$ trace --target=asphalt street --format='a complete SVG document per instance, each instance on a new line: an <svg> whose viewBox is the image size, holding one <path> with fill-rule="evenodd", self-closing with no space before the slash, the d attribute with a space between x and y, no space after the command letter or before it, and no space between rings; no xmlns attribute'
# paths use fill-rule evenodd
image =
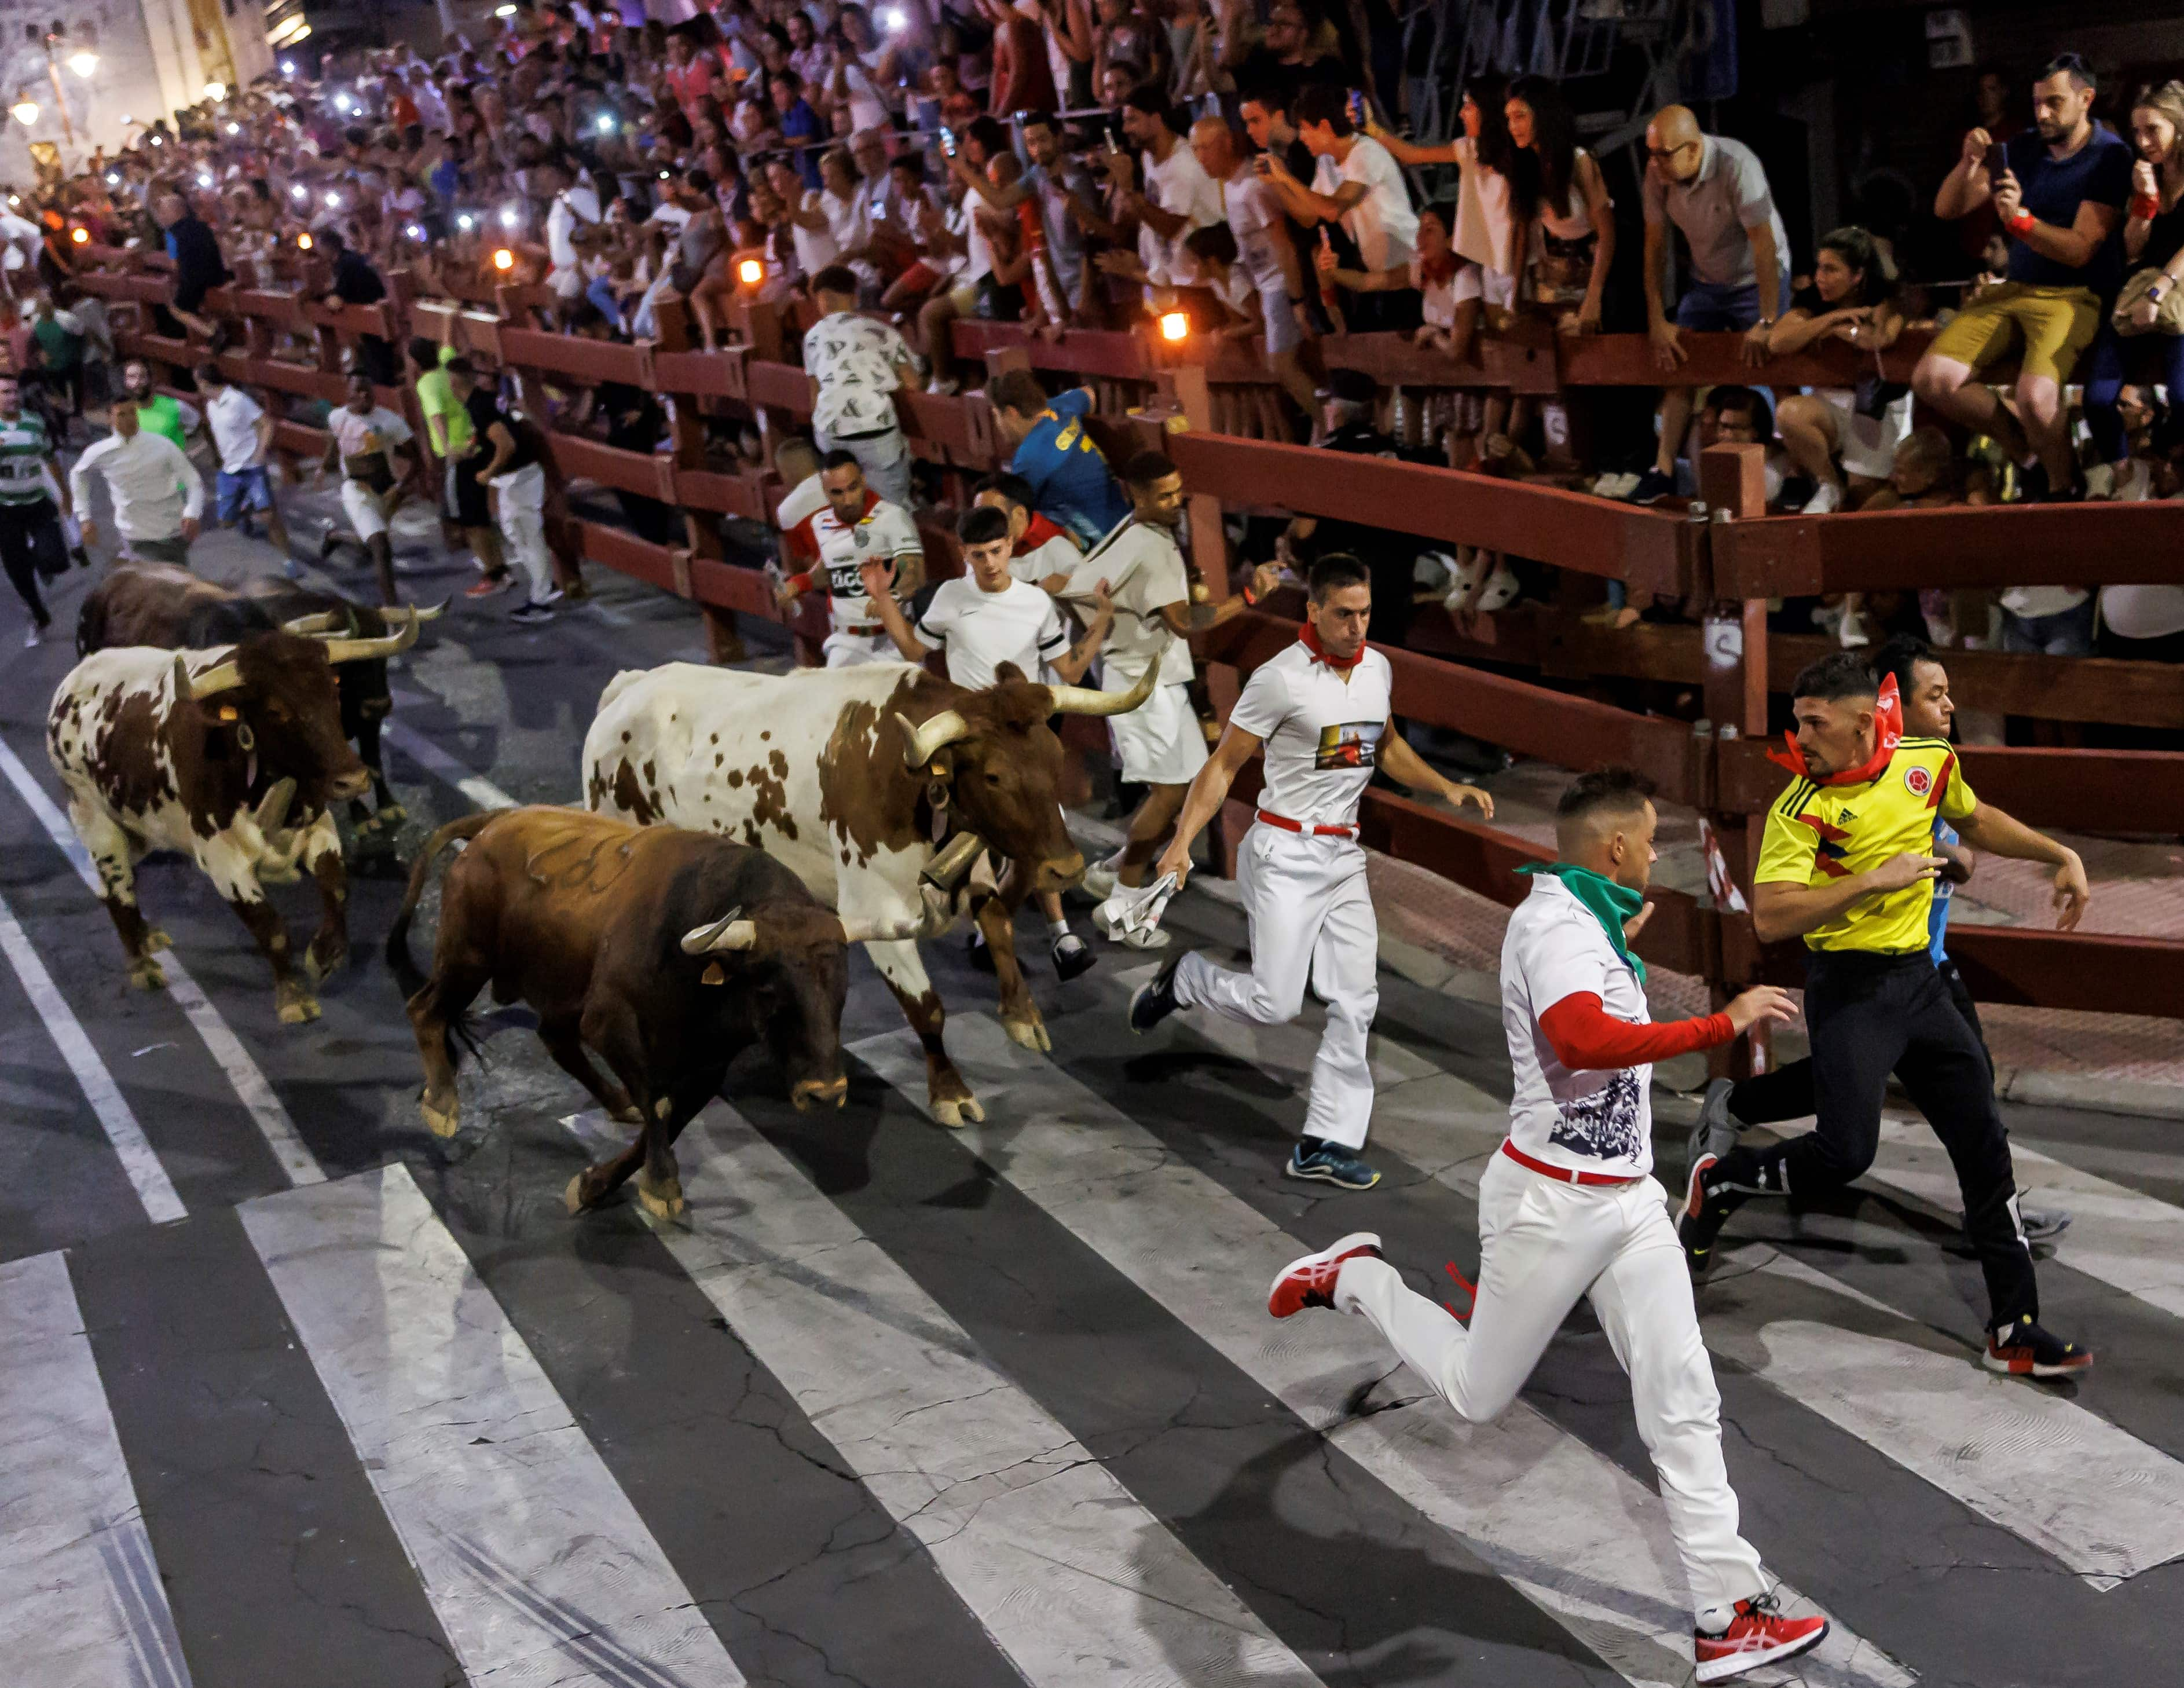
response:
<svg viewBox="0 0 2184 1688"><path fill-rule="evenodd" d="M1123 1006L1146 960L1111 949L1087 978L1061 986L1024 933L1051 1056L1008 1045L956 935L926 946L958 1061L988 1108L983 1126L948 1132L925 1117L922 1060L878 976L852 956L846 1109L799 1116L762 1061L747 1057L683 1141L688 1225L655 1225L630 1201L571 1220L561 1191L610 1131L510 1009L462 1073L463 1133L448 1145L421 1127L416 1050L379 948L402 888L391 866L354 880L352 966L320 989L321 1021L283 1028L248 936L188 863L155 857L138 874L142 905L176 939L169 991L131 991L114 934L81 875L42 743L47 705L75 659L64 637L25 653L12 602L0 617L0 1674L27 1685L356 1688L522 1684L884 1685L1675 1684L1690 1680L1688 1606L1625 1382L1596 1323L1580 1308L1500 1424L1464 1427L1355 1319L1264 1317L1273 1267L1350 1229L1376 1228L1414 1284L1463 1305L1449 1271L1476 1275L1476 1175L1499 1139L1509 1070L1493 1010L1383 977L1372 1192L1349 1195L1283 1179L1318 1022L1260 1032L1183 1014L1149 1039L1128 1034ZM2184 1156L2164 1121L2011 1108L2025 1182L2077 1214L2041 1267L2044 1321L2098 1351L2089 1380L2059 1389L1992 1378L1979 1367L1980 1273L1960 1243L1945 1160L1908 1118L1853 1197L1820 1210L1747 1209L1700 1301L1746 1531L1791 1593L1836 1620L1829 1644L1781 1680L1837 1685L2150 1683L2168 1680L2184 1625ZM510 598L456 604L397 666L387 767L408 810L404 863L431 827L483 803L574 801L582 734L615 672L703 655L688 606L596 570L595 598L537 630L509 624ZM1233 907L1193 890L1169 911L1177 939L1234 956L1245 935ZM411 515L405 589L432 601L473 578ZM275 569L271 550L220 535L199 548L208 575ZM1655 1149L1673 1181L1687 1116L1663 1102ZM299 885L272 893L300 935L315 907ZM292 500L299 537L332 501ZM90 576L58 586L65 630Z"/></svg>

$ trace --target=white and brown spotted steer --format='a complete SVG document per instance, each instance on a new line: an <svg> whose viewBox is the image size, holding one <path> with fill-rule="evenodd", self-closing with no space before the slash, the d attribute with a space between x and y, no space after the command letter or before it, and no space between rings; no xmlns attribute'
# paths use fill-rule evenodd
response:
<svg viewBox="0 0 2184 1688"><path fill-rule="evenodd" d="M165 934L147 925L136 899L133 864L146 852L168 848L191 857L251 932L273 969L279 1021L294 1025L318 1018L320 1009L307 983L293 976L286 925L264 894L261 880L293 878L298 860L315 879L323 918L304 959L312 982L326 978L347 957L346 880L340 841L327 805L367 791L370 775L343 736L333 664L394 653L416 638L415 622L401 632L373 640L328 640L276 632L255 634L231 646L179 652L145 647L110 648L86 657L60 684L48 713L47 754L68 790L70 819L99 872L103 900L126 950L131 984L153 989L166 983L153 952L169 946Z"/></svg>
<svg viewBox="0 0 2184 1688"><path fill-rule="evenodd" d="M722 833L775 855L844 919L891 926L920 916L930 905L919 878L950 833L975 833L1011 869L997 894L979 899L975 915L994 961L1004 1027L1020 1045L1045 1050L1048 1036L1013 954L1012 912L1026 894L1065 889L1081 877L1084 861L1066 832L1057 797L1064 749L1048 722L1056 714L1115 715L1138 707L1150 685L1123 693L1031 683L1007 663L992 688L972 692L907 663L797 671L783 677L677 664L618 675L605 690L583 749L588 807L595 811ZM944 1126L983 1119L983 1112L943 1047L944 1012L911 939L866 945L925 1047L932 1116Z"/></svg>

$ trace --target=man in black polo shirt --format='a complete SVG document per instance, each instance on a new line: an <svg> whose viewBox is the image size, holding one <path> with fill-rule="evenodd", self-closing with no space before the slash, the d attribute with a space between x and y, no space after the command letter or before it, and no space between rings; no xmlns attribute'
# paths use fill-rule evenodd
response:
<svg viewBox="0 0 2184 1688"><path fill-rule="evenodd" d="M511 620L528 626L552 621L552 605L564 595L554 583L544 529L546 480L535 427L501 403L496 378L471 370L464 359L448 365L450 382L462 398L473 429L472 452L461 468L479 487L490 487L495 494L497 519L508 560L521 571L529 588L528 601L511 613Z"/></svg>
<svg viewBox="0 0 2184 1688"><path fill-rule="evenodd" d="M232 279L212 229L196 215L181 194L171 192L161 196L155 205L155 215L165 231L167 253L176 265L171 311L189 332L213 343L211 348L215 354L226 344L226 331L199 314L207 292Z"/></svg>
<svg viewBox="0 0 2184 1688"><path fill-rule="evenodd" d="M370 305L384 301L388 292L382 276L365 255L349 247L338 229L326 228L315 236L315 247L327 254L333 265L332 288L322 302L329 308ZM393 385L398 380L392 343L380 335L366 333L359 335L355 365L377 385Z"/></svg>

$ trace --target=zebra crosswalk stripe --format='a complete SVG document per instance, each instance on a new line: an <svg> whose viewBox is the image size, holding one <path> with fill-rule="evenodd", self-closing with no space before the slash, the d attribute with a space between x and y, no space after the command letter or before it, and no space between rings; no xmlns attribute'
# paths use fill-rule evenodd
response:
<svg viewBox="0 0 2184 1688"><path fill-rule="evenodd" d="M1194 1332L1434 1523L1451 1532L1634 1685L1688 1681L1692 1617L1680 1567L1658 1496L1521 1401L1494 1425L1465 1426L1405 1379L1395 1385L1411 1402L1356 1417L1355 1402L1390 1373L1391 1357L1364 1322L1327 1318L1294 1334L1268 1323L1265 1285L1303 1245L1212 1179L1177 1161L1156 1138L1046 1059L1019 1051L987 1015L950 1017L950 1050L1000 1126L963 1134L997 1173ZM1815 1661L1814 1678L1851 1688L1907 1688L1914 1675L1838 1622ZM923 1052L909 1033L893 1033L857 1043L850 1051L909 1100L922 1101L926 1083Z"/></svg>
<svg viewBox="0 0 2184 1688"><path fill-rule="evenodd" d="M577 1681L623 1688L741 1688L744 1680L644 1523L404 1166L259 1198L241 1206L242 1221L466 1673L498 1688L556 1688Z"/></svg>
<svg viewBox="0 0 2184 1688"><path fill-rule="evenodd" d="M657 1226L662 1244L901 1527L923 1543L940 1572L1033 1688L1064 1688L1092 1677L1129 1682L1251 1683L1274 1688L1311 1688L1319 1679L1045 1410L995 1368L955 1321L783 1156L718 1101L686 1130L679 1150L688 1188L689 1228Z"/></svg>
<svg viewBox="0 0 2184 1688"><path fill-rule="evenodd" d="M190 1688L191 1681L64 1256L48 1252L0 1265L0 1644L8 1680L52 1688Z"/></svg>

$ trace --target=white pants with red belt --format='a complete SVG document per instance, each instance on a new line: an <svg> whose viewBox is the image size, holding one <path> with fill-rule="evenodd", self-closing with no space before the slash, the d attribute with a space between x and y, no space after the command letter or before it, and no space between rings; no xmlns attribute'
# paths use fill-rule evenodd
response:
<svg viewBox="0 0 2184 1688"><path fill-rule="evenodd" d="M1334 1297L1339 1308L1368 1317L1407 1364L1469 1422L1489 1422L1508 1407L1578 1299L1588 1298L1632 1387L1638 1429L1651 1454L1701 1629L1718 1631L1731 1618L1733 1604L1767 1589L1758 1552L1739 1535L1739 1504L1729 1484L1721 1450L1719 1393L1697 1324L1688 1269L1658 1182L1649 1177L1615 1185L1580 1186L1535 1172L1498 1151L1480 1178L1481 1269L1468 1329L1438 1302L1411 1291L1386 1261L1361 1256L1342 1266Z"/></svg>
<svg viewBox="0 0 2184 1688"><path fill-rule="evenodd" d="M1327 1006L1327 1022L1312 1068L1304 1134L1356 1150L1365 1143L1374 1097L1367 1045L1377 1006L1377 925L1368 892L1365 852L1353 838L1290 832L1261 822L1250 828L1239 850L1237 883L1249 921L1252 967L1249 974L1220 968L1193 951L1179 962L1173 985L1179 1006L1206 1006L1240 1022L1284 1024L1298 1015L1307 983Z"/></svg>

